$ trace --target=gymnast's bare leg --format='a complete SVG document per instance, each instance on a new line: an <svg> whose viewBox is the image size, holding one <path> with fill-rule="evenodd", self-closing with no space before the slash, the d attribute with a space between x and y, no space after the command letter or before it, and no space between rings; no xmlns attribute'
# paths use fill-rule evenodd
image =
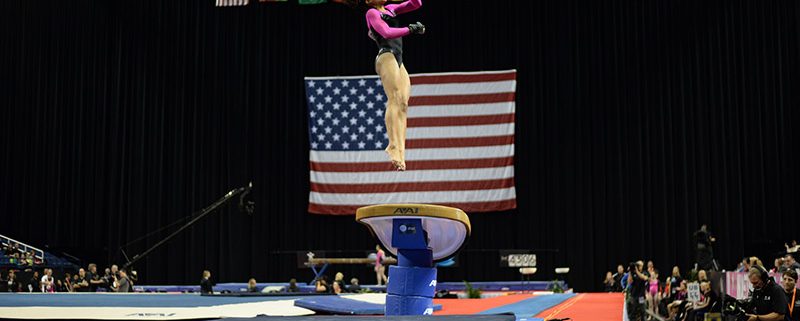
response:
<svg viewBox="0 0 800 321"><path fill-rule="evenodd" d="M376 60L376 70L381 79L387 98L387 105L385 113L385 120L389 143L386 149L385 149L392 163L396 170L401 171L406 170L405 155L405 144L407 117L408 103L410 95L410 80L407 72L404 66L399 66L395 57L391 52L387 52L378 56Z"/></svg>

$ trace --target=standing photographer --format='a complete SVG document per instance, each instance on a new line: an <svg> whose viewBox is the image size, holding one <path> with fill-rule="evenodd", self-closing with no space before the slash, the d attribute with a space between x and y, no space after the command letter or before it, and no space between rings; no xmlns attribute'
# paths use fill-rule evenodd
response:
<svg viewBox="0 0 800 321"><path fill-rule="evenodd" d="M751 313L746 314L748 321L784 321L784 317L787 313L787 301L783 289L777 285L764 267L756 265L749 270L748 276L750 281L754 288L750 299Z"/></svg>
<svg viewBox="0 0 800 321"><path fill-rule="evenodd" d="M629 321L635 321L644 320L645 298L645 293L646 283L648 279L647 276L642 273L642 270L644 265L642 261L637 261L637 262L629 264L628 282L630 287L626 297L626 305Z"/></svg>

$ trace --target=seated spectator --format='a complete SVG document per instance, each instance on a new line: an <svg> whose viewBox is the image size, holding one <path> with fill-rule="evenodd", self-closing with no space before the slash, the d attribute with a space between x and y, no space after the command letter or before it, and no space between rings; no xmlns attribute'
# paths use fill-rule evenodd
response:
<svg viewBox="0 0 800 321"><path fill-rule="evenodd" d="M604 292L615 292L617 286L612 273L611 271L607 271L605 279L603 282L604 286Z"/></svg>
<svg viewBox="0 0 800 321"><path fill-rule="evenodd" d="M338 294L342 294L340 293L346 292L346 285L345 285L343 280L344 276L342 272L337 272L335 276L335 279L331 285L331 286L333 293Z"/></svg>
<svg viewBox="0 0 800 321"><path fill-rule="evenodd" d="M785 260L781 257L779 257L774 260L774 268L769 271L772 273L777 273L775 274L781 273L785 270L784 261Z"/></svg>
<svg viewBox="0 0 800 321"><path fill-rule="evenodd" d="M212 283L210 279L211 275L211 272L207 270L203 270L202 277L200 283L200 289L202 294L213 294L213 287Z"/></svg>
<svg viewBox="0 0 800 321"><path fill-rule="evenodd" d="M798 263L792 255L788 254L784 257L784 260L785 270L796 270L800 269L800 263Z"/></svg>
<svg viewBox="0 0 800 321"><path fill-rule="evenodd" d="M299 292L299 288L298 288L296 279L295 278L291 278L293 279L290 279L288 288L286 289L288 293L289 292L295 293L293 292Z"/></svg>
<svg viewBox="0 0 800 321"><path fill-rule="evenodd" d="M90 291L90 287L89 280L87 279L87 275L86 272L82 267L74 277L78 278L73 281L73 290L76 292L88 292Z"/></svg>
<svg viewBox="0 0 800 321"><path fill-rule="evenodd" d="M750 267L749 262L749 260L746 256L739 264L736 269L735 272L746 273L749 271Z"/></svg>
<svg viewBox="0 0 800 321"><path fill-rule="evenodd" d="M668 304L667 309L668 307L669 319L674 320L676 315L685 307L686 301L685 301L688 295L687 285L687 281L683 279L680 283L676 291L672 297L672 302Z"/></svg>
<svg viewBox="0 0 800 321"><path fill-rule="evenodd" d="M250 278L248 282L247 292L252 292L250 293L258 292L257 283L255 279L254 278Z"/></svg>
<svg viewBox="0 0 800 321"><path fill-rule="evenodd" d="M327 276L323 275L316 280L315 285L315 289L316 293L329 293L331 290L327 282Z"/></svg>
<svg viewBox="0 0 800 321"><path fill-rule="evenodd" d="M757 265L761 267L766 269L766 268L763 263L758 257L752 256L749 259L749 265L751 268L755 265ZM749 269L748 272L749 274Z"/></svg>
<svg viewBox="0 0 800 321"><path fill-rule="evenodd" d="M6 284L6 288L5 288L7 292L21 292L22 288L21 283L17 280L16 276L16 272L13 270L9 270L7 279L3 282Z"/></svg>
<svg viewBox="0 0 800 321"><path fill-rule="evenodd" d="M40 284L41 292L48 293L50 293L55 292L56 288L56 284L54 279L52 276L52 269L47 268L44 270L44 274L40 280Z"/></svg>
<svg viewBox="0 0 800 321"><path fill-rule="evenodd" d="M359 284L359 280L356 278L351 278L350 283L351 283L349 287L348 286L348 291L352 293L359 293L361 290L362 289Z"/></svg>
<svg viewBox="0 0 800 321"><path fill-rule="evenodd" d="M72 284L72 278L70 274L71 273L65 273L62 283L63 283L63 287L65 291L59 291L62 292L73 292L74 290Z"/></svg>
<svg viewBox="0 0 800 321"><path fill-rule="evenodd" d="M709 280L707 276L707 272L704 270L699 270L697 276L697 281L700 282L708 282Z"/></svg>
<svg viewBox="0 0 800 321"><path fill-rule="evenodd" d="M32 277L27 284L28 292L40 292L40 278L39 273L38 271L34 271Z"/></svg>
<svg viewBox="0 0 800 321"><path fill-rule="evenodd" d="M706 313L711 312L712 306L716 312L720 308L715 305L718 300L718 295L712 290L709 282L701 282L700 286L702 297L701 301L696 303L692 308L692 310L687 312L685 320L690 321L695 321Z"/></svg>

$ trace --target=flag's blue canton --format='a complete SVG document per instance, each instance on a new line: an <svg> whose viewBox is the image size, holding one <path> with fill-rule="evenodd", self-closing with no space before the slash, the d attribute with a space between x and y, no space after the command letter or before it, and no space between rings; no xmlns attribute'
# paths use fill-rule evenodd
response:
<svg viewBox="0 0 800 321"><path fill-rule="evenodd" d="M309 113L309 122L310 146L312 150L333 151L384 150L388 143L388 136L386 132L384 117L386 98L380 79L376 77L369 77L358 79L339 79L335 78L306 80L306 95Z"/></svg>

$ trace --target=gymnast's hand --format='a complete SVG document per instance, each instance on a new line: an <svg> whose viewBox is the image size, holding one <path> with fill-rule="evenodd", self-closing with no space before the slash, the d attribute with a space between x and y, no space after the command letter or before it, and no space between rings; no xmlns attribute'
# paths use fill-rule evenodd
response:
<svg viewBox="0 0 800 321"><path fill-rule="evenodd" d="M411 34L424 34L426 29L424 25L420 22L415 22L417 23L411 24L408 27L408 28Z"/></svg>

